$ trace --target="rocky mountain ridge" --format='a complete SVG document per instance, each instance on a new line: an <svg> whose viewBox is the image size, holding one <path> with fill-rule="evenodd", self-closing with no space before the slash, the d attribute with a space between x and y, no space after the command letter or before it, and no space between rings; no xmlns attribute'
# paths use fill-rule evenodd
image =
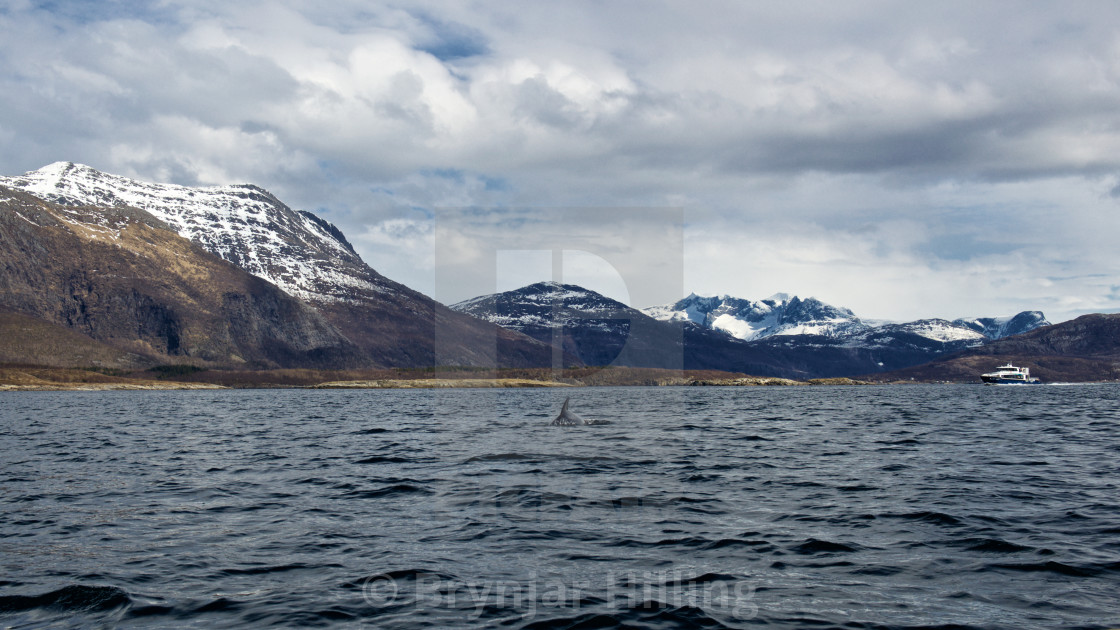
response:
<svg viewBox="0 0 1120 630"><path fill-rule="evenodd" d="M674 303L642 309L647 315L663 321L681 321L725 332L739 339L753 341L777 335L810 335L862 344L866 339L892 333L916 334L942 343L965 342L977 343L1022 333L1049 324L1040 311L1026 311L1012 317L959 319L951 321L934 318L902 323L887 322L871 324L860 319L850 309L832 306L812 297L803 299L782 293L756 301L726 295L705 297L694 293Z"/></svg>
<svg viewBox="0 0 1120 630"><path fill-rule="evenodd" d="M681 321L725 332L739 339L751 341L777 334L808 334L833 336L853 327L862 326L862 322L848 309L836 308L813 298L803 299L780 293L763 300L755 301L725 295L706 297L694 293L672 304L643 308L643 312L661 321Z"/></svg>

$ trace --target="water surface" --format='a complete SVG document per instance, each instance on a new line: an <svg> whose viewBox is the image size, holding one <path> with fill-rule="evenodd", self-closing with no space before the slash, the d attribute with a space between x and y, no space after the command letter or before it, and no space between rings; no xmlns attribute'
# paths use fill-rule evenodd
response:
<svg viewBox="0 0 1120 630"><path fill-rule="evenodd" d="M743 388L597 388L562 390L273 390L161 392L29 392L0 394L0 625L18 627L61 625L197 627L279 626L567 628L603 627L944 628L1120 628L1119 387L1103 385L1029 388L966 386ZM576 414L612 422L610 426L547 427L568 394Z"/></svg>

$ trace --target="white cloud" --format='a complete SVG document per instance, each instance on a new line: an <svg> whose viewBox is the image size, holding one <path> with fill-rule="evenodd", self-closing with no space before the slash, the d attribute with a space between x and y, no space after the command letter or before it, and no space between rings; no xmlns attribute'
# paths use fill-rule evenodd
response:
<svg viewBox="0 0 1120 630"><path fill-rule="evenodd" d="M762 5L727 1L688 5L670 2L458 3L412 0L385 7L358 1L235 3L207 0L134 5L56 3L53 12L14 2L0 11L0 135L6 146L0 170L15 174L57 160L74 160L131 176L189 184L253 181L295 206L319 211L344 229L374 268L424 291L434 291L431 215L441 207L684 207L688 213L687 289L761 297L777 291L816 295L871 317L1007 313L1020 308L1046 308L1055 320L1089 310L1120 310L1112 248L1118 234L1116 180L1120 165L1120 6L1109 3L1038 4L953 2L927 6L873 0ZM494 227L529 241L541 226L528 222Z"/></svg>

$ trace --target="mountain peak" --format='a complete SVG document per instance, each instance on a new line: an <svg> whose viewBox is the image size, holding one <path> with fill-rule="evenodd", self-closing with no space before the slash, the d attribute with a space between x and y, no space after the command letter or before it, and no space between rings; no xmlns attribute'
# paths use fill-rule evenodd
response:
<svg viewBox="0 0 1120 630"><path fill-rule="evenodd" d="M578 285L549 281L543 281L513 290L473 298L451 305L452 309L525 334L551 345L557 330L562 331L562 351L589 365L607 365L619 359L623 365L659 366L642 362L664 360L672 342L680 343L680 332L675 328L655 321L620 302ZM664 346L650 345L651 326L653 336L666 342ZM631 334L637 335L629 354L621 354L629 346Z"/></svg>
<svg viewBox="0 0 1120 630"><path fill-rule="evenodd" d="M67 161L56 161L33 171L28 172L27 174L35 173L50 174L63 174L70 171L76 171L97 172L96 169L84 164Z"/></svg>
<svg viewBox="0 0 1120 630"><path fill-rule="evenodd" d="M199 187L142 182L121 176L104 173L86 165L59 161L16 177L0 177L0 183L62 206L129 207L145 211L162 221L183 237L196 242L222 258L278 286L289 294L314 302L330 302L374 296L387 290L380 276L370 271L336 227L309 213L295 212L262 187L251 184Z"/></svg>
<svg viewBox="0 0 1120 630"><path fill-rule="evenodd" d="M553 280L547 280L545 281L541 281L528 285L517 290L522 291L530 289L534 289L538 290L545 289L557 289L565 287L563 283ZM571 287L575 285L567 285Z"/></svg>
<svg viewBox="0 0 1120 630"><path fill-rule="evenodd" d="M632 311L627 305L589 289L573 284L566 284L554 281L542 281L513 290L475 297L450 305L451 309L469 314L505 326L512 326L507 316L510 312L517 312L519 318L522 313L548 310L550 313L555 305L565 309L583 311Z"/></svg>
<svg viewBox="0 0 1120 630"><path fill-rule="evenodd" d="M549 280L534 283L520 288L495 295L504 295L517 296L522 299L572 300L572 298L614 301L594 291L578 285Z"/></svg>
<svg viewBox="0 0 1120 630"><path fill-rule="evenodd" d="M44 184L60 184L64 179L78 177L86 178L104 175L99 170L84 164L67 161L57 161L34 170L26 172L20 179L40 182Z"/></svg>

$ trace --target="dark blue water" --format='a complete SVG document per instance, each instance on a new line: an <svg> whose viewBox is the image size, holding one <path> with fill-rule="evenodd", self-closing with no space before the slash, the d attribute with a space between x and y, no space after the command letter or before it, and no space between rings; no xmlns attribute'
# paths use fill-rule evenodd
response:
<svg viewBox="0 0 1120 630"><path fill-rule="evenodd" d="M768 388L619 388L552 390L106 392L0 393L0 627L119 626L210 627L335 625L356 627L637 628L1120 628L1120 386L1006 388L975 386ZM576 414L613 423L594 427L546 427L568 394Z"/></svg>

